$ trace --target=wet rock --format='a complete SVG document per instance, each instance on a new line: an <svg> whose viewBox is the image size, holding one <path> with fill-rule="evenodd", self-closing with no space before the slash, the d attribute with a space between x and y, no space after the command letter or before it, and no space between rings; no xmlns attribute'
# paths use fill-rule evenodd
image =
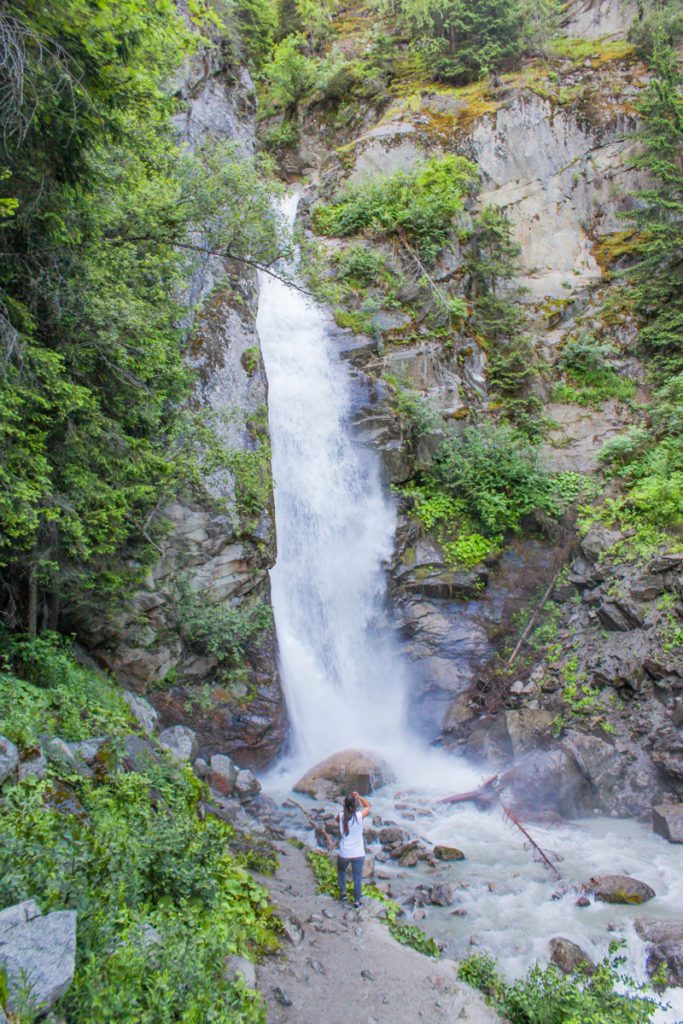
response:
<svg viewBox="0 0 683 1024"><path fill-rule="evenodd" d="M683 843L683 804L662 804L653 808L653 830L671 843Z"/></svg>
<svg viewBox="0 0 683 1024"><path fill-rule="evenodd" d="M249 989L256 989L256 971L254 963L245 957L233 955L226 958L225 971L225 975L228 981L232 982L236 981L238 977L242 979L244 983Z"/></svg>
<svg viewBox="0 0 683 1024"><path fill-rule="evenodd" d="M334 799L352 791L356 791L363 795L367 794L394 780L393 773L387 764L378 756L366 751L349 749L336 753L314 767L299 780L294 787L294 791L305 793L317 799L326 798Z"/></svg>
<svg viewBox="0 0 683 1024"><path fill-rule="evenodd" d="M579 907L586 907L591 905L590 899L584 895L580 895L575 902L575 905Z"/></svg>
<svg viewBox="0 0 683 1024"><path fill-rule="evenodd" d="M432 888L429 893L429 899L432 904L443 907L450 906L455 902L454 889L450 883L439 883Z"/></svg>
<svg viewBox="0 0 683 1024"><path fill-rule="evenodd" d="M463 852L457 848L440 844L439 844L434 847L432 852L434 857L438 860L445 861L453 861L466 859Z"/></svg>
<svg viewBox="0 0 683 1024"><path fill-rule="evenodd" d="M649 950L646 962L647 971L651 977L661 970L666 963L665 977L667 986L683 986L683 941L678 940L661 943Z"/></svg>
<svg viewBox="0 0 683 1024"><path fill-rule="evenodd" d="M5 737L0 734L0 785L8 778L14 774L18 767L19 761L19 754L18 749L15 744Z"/></svg>
<svg viewBox="0 0 683 1024"><path fill-rule="evenodd" d="M417 864L419 857L418 855L417 844L408 844L407 846L402 848L402 852L399 853L397 858L399 864L403 867L413 867Z"/></svg>
<svg viewBox="0 0 683 1024"><path fill-rule="evenodd" d="M583 551L587 558L592 562L597 561L599 556L604 552L613 547L622 536L619 531L612 530L600 524L593 524L583 539L581 545Z"/></svg>
<svg viewBox="0 0 683 1024"><path fill-rule="evenodd" d="M635 921L635 929L640 938L646 941L657 945L672 942L683 941L683 920L673 921L658 921L639 919Z"/></svg>
<svg viewBox="0 0 683 1024"><path fill-rule="evenodd" d="M261 785L259 781L249 769L243 769L238 771L235 781L234 786L235 793L241 798L247 798L255 795L261 791Z"/></svg>
<svg viewBox="0 0 683 1024"><path fill-rule="evenodd" d="M548 710L540 709L524 708L519 710L513 710L505 712L505 720L512 747L513 753L516 757L525 752L538 746L542 737L549 733L552 725L557 716Z"/></svg>
<svg viewBox="0 0 683 1024"><path fill-rule="evenodd" d="M192 761L196 755L198 746L195 732L186 726L176 725L162 731L159 735L158 740L160 745L171 753L172 757L179 762Z"/></svg>
<svg viewBox="0 0 683 1024"><path fill-rule="evenodd" d="M30 1004L44 1013L65 993L73 980L76 945L76 911L58 911L45 915L33 915L34 901L28 901L0 915L0 965L6 973L9 992L7 1010L18 1010L23 1000L26 989L30 987ZM33 914L26 919L27 912Z"/></svg>
<svg viewBox="0 0 683 1024"><path fill-rule="evenodd" d="M597 610L598 617L605 628L612 631L627 632L643 625L642 615L636 605L632 602L621 600L604 600Z"/></svg>
<svg viewBox="0 0 683 1024"><path fill-rule="evenodd" d="M586 781L575 761L563 749L555 748L535 751L527 755L522 762L504 773L502 794L506 803L510 803L523 814L552 810L566 817L573 817L583 809Z"/></svg>
<svg viewBox="0 0 683 1024"><path fill-rule="evenodd" d="M43 752L40 750L30 754L20 762L18 770L18 776L19 780L30 777L40 779L44 777L47 766L47 761Z"/></svg>
<svg viewBox="0 0 683 1024"><path fill-rule="evenodd" d="M590 880L589 887L592 891L596 900L609 903L638 905L655 897L656 893L649 885L632 877L624 875L602 875Z"/></svg>
<svg viewBox="0 0 683 1024"><path fill-rule="evenodd" d="M644 670L652 679L657 680L662 679L671 673L671 667L651 657L646 657L642 663L642 667Z"/></svg>
<svg viewBox="0 0 683 1024"><path fill-rule="evenodd" d="M44 754L48 761L56 762L69 769L74 770L78 770L78 762L76 756L67 743L59 737L44 737L41 741L41 747Z"/></svg>
<svg viewBox="0 0 683 1024"><path fill-rule="evenodd" d="M226 755L217 754L212 756L210 760L210 786L226 796L230 796L234 789L238 773L238 769Z"/></svg>
<svg viewBox="0 0 683 1024"><path fill-rule="evenodd" d="M374 874L375 862L374 856L366 854L364 861L363 868L363 878L372 878Z"/></svg>
<svg viewBox="0 0 683 1024"><path fill-rule="evenodd" d="M566 975L580 971L587 974L595 973L595 965L588 955L575 942L560 936L551 938L549 945L550 949L550 958Z"/></svg>
<svg viewBox="0 0 683 1024"><path fill-rule="evenodd" d="M385 847L392 847L405 842L408 834L401 828L397 826L389 826L381 829L378 836L380 843Z"/></svg>
<svg viewBox="0 0 683 1024"><path fill-rule="evenodd" d="M672 569L680 568L683 564L683 553L666 553L654 559L649 566L650 573L662 573L667 572Z"/></svg>
<svg viewBox="0 0 683 1024"><path fill-rule="evenodd" d="M129 707L136 721L143 731L149 735L155 733L158 728L158 715L156 711L146 699L137 694L130 691L124 691L123 696Z"/></svg>
<svg viewBox="0 0 683 1024"><path fill-rule="evenodd" d="M574 761L583 775L598 793L609 790L619 782L623 775L627 764L626 757L615 749L614 745L597 736L569 729L561 743L562 748Z"/></svg>

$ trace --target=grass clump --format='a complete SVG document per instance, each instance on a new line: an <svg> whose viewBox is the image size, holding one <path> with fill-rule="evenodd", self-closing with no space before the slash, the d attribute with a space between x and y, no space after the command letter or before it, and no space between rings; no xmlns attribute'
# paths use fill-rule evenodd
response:
<svg viewBox="0 0 683 1024"><path fill-rule="evenodd" d="M203 790L192 772L158 752L133 771L124 766L123 737L130 729L126 707L114 685L75 664L63 642L49 636L29 640L3 635L0 683L0 732L13 737L24 753L32 751L39 734L75 739L104 734L107 738L90 775L77 773L66 765L50 762L46 776L3 785L0 807L0 906L34 898L43 912L74 908L78 913L76 970L73 983L54 1010L72 1024L164 1024L206 1021L215 1024L263 1024L264 1014L258 995L226 977L225 957L232 953L253 957L276 946L277 922L269 908L266 892L240 866L244 857L230 852L235 836L232 827L211 817L201 821L197 806ZM34 1019L29 1009L13 1019L22 1024Z"/></svg>

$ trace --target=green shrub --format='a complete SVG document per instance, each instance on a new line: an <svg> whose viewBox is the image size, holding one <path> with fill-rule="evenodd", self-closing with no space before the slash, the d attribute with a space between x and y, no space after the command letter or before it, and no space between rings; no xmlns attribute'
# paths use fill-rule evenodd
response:
<svg viewBox="0 0 683 1024"><path fill-rule="evenodd" d="M664 41L673 48L683 37L683 12L677 0L642 0L639 13L630 26L627 39L634 44L639 55L647 59L651 59L657 47Z"/></svg>
<svg viewBox="0 0 683 1024"><path fill-rule="evenodd" d="M265 893L240 866L242 858L229 850L236 837L231 827L209 816L203 821L198 812L202 787L189 768L179 768L170 757L150 758L143 770L125 770L119 750L122 735L130 730L129 714L118 690L102 676L88 672L70 660L65 644L47 636L34 641L3 637L4 669L0 682L0 730L30 749L38 734L56 734L71 740L105 733L110 738L90 778L52 762L44 780L29 777L14 785L5 783L0 810L0 906L34 898L43 912L71 908L78 910L76 970L72 986L56 1007L56 1014L74 1024L168 1024L210 1021L214 1024L263 1024L264 1015L259 996L227 980L224 962L229 953L252 956L276 946L276 924Z"/></svg>
<svg viewBox="0 0 683 1024"><path fill-rule="evenodd" d="M643 451L650 441L650 434L644 427L633 426L624 434L611 438L603 444L598 453L598 460L601 465L612 468L616 471L623 468Z"/></svg>
<svg viewBox="0 0 683 1024"><path fill-rule="evenodd" d="M313 225L320 234L344 237L365 232L371 237L404 235L410 244L415 245L424 261L433 262L450 239L455 215L463 208L463 200L478 180L476 167L465 158L450 155L440 158L432 158L412 172L400 171L390 175L373 177L347 186L328 204L317 203L313 211Z"/></svg>
<svg viewBox="0 0 683 1024"><path fill-rule="evenodd" d="M566 375L567 381L556 386L554 396L556 400L574 403L587 406L599 407L601 403L611 398L621 401L628 401L634 398L636 391L634 380L620 376L609 363L609 359L617 353L612 345L596 341L592 336L582 333L577 336L571 337L564 343L559 365Z"/></svg>
<svg viewBox="0 0 683 1024"><path fill-rule="evenodd" d="M337 276L353 287L358 288L366 287L375 283L381 278L387 275L386 263L384 254L366 245L355 243L334 254L333 259Z"/></svg>
<svg viewBox="0 0 683 1024"><path fill-rule="evenodd" d="M443 548L447 566L454 569L471 567L480 563L495 552L498 546L497 541L483 536L477 533L466 533L459 536L455 541L445 542Z"/></svg>
<svg viewBox="0 0 683 1024"><path fill-rule="evenodd" d="M214 600L208 590L193 591L186 583L179 582L176 612L179 633L189 649L198 654L215 657L221 669L239 668L243 663L246 645L260 634L272 627L272 613L269 606L260 602L249 607L231 608Z"/></svg>
<svg viewBox="0 0 683 1024"><path fill-rule="evenodd" d="M262 68L262 77L268 84L273 98L287 108L295 105L310 94L314 86L318 61L304 53L307 43L306 38L299 33L288 36L275 46L271 60Z"/></svg>
<svg viewBox="0 0 683 1024"><path fill-rule="evenodd" d="M478 524L483 535L493 539L509 531L519 531L523 518L536 510L542 510L553 515L558 515L566 504L566 497L559 492L558 479L544 471L537 451L516 431L504 425L481 424L467 429L462 438L452 435L443 442L436 454L433 466L426 475L426 481L461 503L473 523Z"/></svg>
<svg viewBox="0 0 683 1024"><path fill-rule="evenodd" d="M526 978L509 984L501 978L493 961L486 956L474 955L460 964L460 978L484 992L497 1011L513 1024L650 1024L660 1004L648 994L649 990L620 973L624 958L615 955L620 943L612 943L609 954L598 966L594 974L588 977L581 970L566 976L553 962L544 968L537 964L531 968Z"/></svg>

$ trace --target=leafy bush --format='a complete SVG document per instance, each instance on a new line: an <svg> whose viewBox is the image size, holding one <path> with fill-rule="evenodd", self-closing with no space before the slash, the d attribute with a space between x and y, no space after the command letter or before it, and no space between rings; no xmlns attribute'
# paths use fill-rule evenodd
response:
<svg viewBox="0 0 683 1024"><path fill-rule="evenodd" d="M650 433L643 427L635 426L629 428L626 433L612 438L605 442L599 451L598 460L601 465L610 467L617 471L625 466L645 450L650 441Z"/></svg>
<svg viewBox="0 0 683 1024"><path fill-rule="evenodd" d="M410 244L414 244L425 261L433 262L449 240L455 215L463 208L463 200L478 180L476 167L465 158L449 155L441 158L432 158L412 172L400 171L390 175L372 177L358 183L348 185L328 204L319 203L314 207L313 222L315 229L322 234L344 237L364 232L376 238L403 234Z"/></svg>
<svg viewBox="0 0 683 1024"><path fill-rule="evenodd" d="M179 768L170 758L151 758L143 770L125 771L119 752L120 737L130 729L128 710L115 687L71 661L64 643L47 636L34 641L3 637L4 670L0 680L0 730L11 733L23 749L31 749L38 734L55 734L71 739L105 733L109 739L90 778L53 763L42 781L29 777L15 785L5 783L0 811L0 906L35 898L43 912L69 908L78 910L77 956L74 983L57 1006L57 1014L75 1024L167 1024L210 1020L216 1024L262 1024L264 1016L259 997L227 979L223 962L230 953L253 956L276 945L276 924L265 893L242 868L240 858L230 853L234 830L213 817L201 820L197 809L202 787L189 769Z"/></svg>
<svg viewBox="0 0 683 1024"><path fill-rule="evenodd" d="M509 530L518 532L523 518L536 510L542 510L553 515L560 514L567 501L560 493L557 480L543 470L538 453L518 432L504 425L481 424L467 429L462 438L452 435L444 441L436 454L433 466L426 475L427 481L460 503L473 523L479 524L483 535L493 539Z"/></svg>
<svg viewBox="0 0 683 1024"><path fill-rule="evenodd" d="M647 994L647 987L641 986L619 972L625 960L615 954L620 943L613 943L608 956L599 964L594 974L588 978L582 971L566 975L553 963L544 968L537 964L531 968L526 978L510 984L501 978L493 961L486 956L474 955L460 964L460 978L484 992L497 1011L513 1024L622 1024L650 1024L660 1004ZM616 991L617 987L627 990Z"/></svg>
<svg viewBox="0 0 683 1024"><path fill-rule="evenodd" d="M632 23L628 32L628 41L634 44L639 56L651 60L657 47L665 42L674 49L683 36L683 13L677 0L644 0L637 16Z"/></svg>
<svg viewBox="0 0 683 1024"><path fill-rule="evenodd" d="M480 563L495 552L498 546L496 542L477 533L464 533L455 540L443 543L443 549L447 565L454 569L471 567Z"/></svg>
<svg viewBox="0 0 683 1024"><path fill-rule="evenodd" d="M178 595L176 611L179 632L186 645L197 654L215 657L222 669L242 666L246 645L272 626L272 612L268 605L259 603L247 608L231 608L222 603L216 602L207 590L193 591L188 585L181 582L178 587Z"/></svg>
<svg viewBox="0 0 683 1024"><path fill-rule="evenodd" d="M262 76L268 82L273 98L285 107L291 107L310 94L314 86L318 62L304 52L307 44L306 38L299 33L288 36L275 46L271 60L263 67Z"/></svg>
<svg viewBox="0 0 683 1024"><path fill-rule="evenodd" d="M384 255L371 247L360 243L355 243L334 254L333 259L337 276L347 282L354 287L363 287L373 284L381 277L387 274L386 263Z"/></svg>
<svg viewBox="0 0 683 1024"><path fill-rule="evenodd" d="M565 373L568 383L560 384L555 388L555 399L562 401L566 401L588 406L599 406L603 401L612 398L622 401L627 401L633 398L636 392L635 384L631 379L620 376L609 363L609 359L617 354L615 348L607 343L596 341L592 336L582 333L577 336L571 337L564 343L559 365Z"/></svg>

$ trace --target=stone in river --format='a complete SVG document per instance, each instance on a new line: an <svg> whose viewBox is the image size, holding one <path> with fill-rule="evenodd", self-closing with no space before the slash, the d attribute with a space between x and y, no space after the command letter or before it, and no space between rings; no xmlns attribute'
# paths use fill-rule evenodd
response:
<svg viewBox="0 0 683 1024"><path fill-rule="evenodd" d="M649 885L627 875L603 875L591 879L589 887L593 892L596 899L603 902L638 905L655 897L656 893Z"/></svg>
<svg viewBox="0 0 683 1024"><path fill-rule="evenodd" d="M558 936L549 940L551 960L566 974L574 973L578 971L588 974L594 973L595 965L585 952L577 944L566 938Z"/></svg>
<svg viewBox="0 0 683 1024"><path fill-rule="evenodd" d="M335 799L349 792L356 791L363 795L370 793L396 779L389 766L379 757L367 751L349 749L334 754L315 766L294 785L294 791L308 794L316 799Z"/></svg>
<svg viewBox="0 0 683 1024"><path fill-rule="evenodd" d="M434 847L433 854L436 859L444 861L452 861L465 859L464 853L457 848L439 844Z"/></svg>
<svg viewBox="0 0 683 1024"><path fill-rule="evenodd" d="M653 807L653 830L672 843L683 843L683 804L676 804L670 803Z"/></svg>

